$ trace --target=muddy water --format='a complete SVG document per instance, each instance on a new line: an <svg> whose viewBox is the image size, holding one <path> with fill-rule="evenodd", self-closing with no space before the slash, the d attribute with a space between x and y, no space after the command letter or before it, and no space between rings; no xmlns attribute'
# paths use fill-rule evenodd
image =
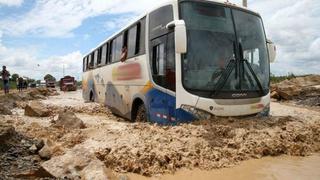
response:
<svg viewBox="0 0 320 180"><path fill-rule="evenodd" d="M133 174L128 174L129 178L132 180L159 179L164 180L173 180L177 179L190 180L209 180L213 179L222 180L249 180L247 179L256 180L300 180L304 179L313 180L320 180L320 154L316 154L306 157L283 156L281 157L268 157L260 159L255 160L251 160L244 162L239 165L234 167L221 169L217 170L208 171L194 170L183 170L179 171L173 175L164 175L162 176L149 178Z"/></svg>

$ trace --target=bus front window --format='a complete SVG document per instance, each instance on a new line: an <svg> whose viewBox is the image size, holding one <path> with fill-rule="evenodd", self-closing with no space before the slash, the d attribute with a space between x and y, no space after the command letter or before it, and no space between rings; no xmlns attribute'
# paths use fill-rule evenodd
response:
<svg viewBox="0 0 320 180"><path fill-rule="evenodd" d="M181 17L186 22L188 42L188 52L183 55L183 84L186 89L198 95L211 97L217 92L254 91L259 91L262 89L268 89L269 79L269 70L266 51L265 39L261 19L257 16L215 4L199 2L186 1L180 3ZM240 64L243 62L240 58L239 46L241 43L243 50L242 54L244 58L249 57L252 59L247 59L249 63ZM257 79L262 84L262 88L256 80Z"/></svg>

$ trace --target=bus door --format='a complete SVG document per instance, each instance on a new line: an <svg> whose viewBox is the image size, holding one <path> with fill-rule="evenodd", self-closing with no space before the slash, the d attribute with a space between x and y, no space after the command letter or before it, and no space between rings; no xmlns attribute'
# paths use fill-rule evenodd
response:
<svg viewBox="0 0 320 180"><path fill-rule="evenodd" d="M175 89L175 76L174 57L174 53L170 53L173 51L171 43L174 45L171 39L174 33L170 33L157 38L156 38L151 41L150 48L151 68L153 80L158 86L153 91L150 97L149 108L150 120L162 124L167 124L171 123L175 121L175 94L173 93Z"/></svg>

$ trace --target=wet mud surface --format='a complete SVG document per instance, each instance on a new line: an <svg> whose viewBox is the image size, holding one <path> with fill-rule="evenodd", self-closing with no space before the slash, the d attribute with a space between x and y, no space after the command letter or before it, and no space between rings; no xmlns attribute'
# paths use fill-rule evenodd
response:
<svg viewBox="0 0 320 180"><path fill-rule="evenodd" d="M125 173L133 173L149 177L154 177L161 174L174 173L183 169L212 170L225 167L232 167L246 160L257 159L268 156L288 155L293 156L307 156L320 151L320 112L306 107L282 104L275 102L271 104L271 117L265 118L254 117L237 119L233 118L217 118L209 120L204 120L172 127L146 123L131 123L113 115L107 108L95 103L84 103L81 97L81 91L77 91L38 99L52 112L49 117L30 117L24 115L23 105L30 99L18 103L13 102L12 115L0 115L0 123L5 124L14 128L12 140L6 142L6 149L2 142L0 153L0 176L8 178L24 178L29 175L34 179L48 178L60 171L65 173L58 178L68 177L76 179L90 176L90 167L101 168L91 165L95 162L103 162L99 166L103 166L113 172L116 178L127 177ZM59 113L64 111L74 112L77 118L81 119L86 127L82 129L70 129L62 127L55 127L54 123L58 118ZM40 140L50 141L50 159L40 159L38 152L30 152L31 146ZM82 168L75 164L73 168L69 164L64 171L60 170L65 158L71 158L68 154L79 154L83 152L88 153L87 157L93 158L91 160L78 158ZM51 168L41 172L44 162ZM17 176L17 172L28 172L21 176Z"/></svg>

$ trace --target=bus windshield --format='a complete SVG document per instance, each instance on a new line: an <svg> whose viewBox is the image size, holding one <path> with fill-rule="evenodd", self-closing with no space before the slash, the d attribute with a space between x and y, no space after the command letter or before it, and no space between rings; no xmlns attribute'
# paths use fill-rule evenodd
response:
<svg viewBox="0 0 320 180"><path fill-rule="evenodd" d="M187 53L182 56L183 60L182 64L183 70L183 84L186 89L194 92L199 95L203 95L203 92L209 92L207 95L211 97L218 92L235 92L239 91L244 92L257 92L257 96L267 92L269 87L269 64L266 46L266 41L262 21L259 16L246 12L212 3L182 1L180 5L181 18L185 21L187 29L188 44Z"/></svg>

